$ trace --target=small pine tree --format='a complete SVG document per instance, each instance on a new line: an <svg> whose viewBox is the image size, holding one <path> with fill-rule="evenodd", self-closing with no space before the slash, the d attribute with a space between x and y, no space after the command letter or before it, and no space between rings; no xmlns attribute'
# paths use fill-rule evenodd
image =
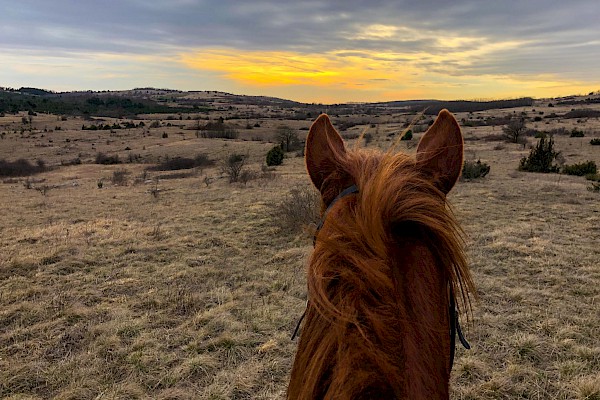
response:
<svg viewBox="0 0 600 400"><path fill-rule="evenodd" d="M408 140L412 140L413 136L413 134L412 130L408 130L401 138L402 141Z"/></svg>
<svg viewBox="0 0 600 400"><path fill-rule="evenodd" d="M521 158L519 170L523 171L549 173L556 173L559 171L559 167L553 163L560 153L554 149L554 141L552 137L549 138L541 137L537 145L531 151L528 157Z"/></svg>
<svg viewBox="0 0 600 400"><path fill-rule="evenodd" d="M277 145L270 150L269 151L266 156L266 162L267 166L272 166L281 165L283 161L284 155L283 148L282 150L281 146Z"/></svg>

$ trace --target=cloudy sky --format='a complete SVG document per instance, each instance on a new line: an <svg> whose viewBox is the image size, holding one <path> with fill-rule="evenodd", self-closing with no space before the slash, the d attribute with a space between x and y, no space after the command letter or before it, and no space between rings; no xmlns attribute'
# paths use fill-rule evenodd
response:
<svg viewBox="0 0 600 400"><path fill-rule="evenodd" d="M0 86L16 87L31 86L56 90L115 90L146 86L187 90L220 90L239 94L268 95L308 102L378 101L425 98L452 99L485 99L530 96L541 98L600 90L600 0L487 0L339 1L238 0L0 0Z"/></svg>

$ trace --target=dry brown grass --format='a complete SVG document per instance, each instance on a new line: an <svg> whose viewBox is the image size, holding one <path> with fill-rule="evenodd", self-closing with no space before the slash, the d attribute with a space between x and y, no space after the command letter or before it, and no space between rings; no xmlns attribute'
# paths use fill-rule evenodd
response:
<svg viewBox="0 0 600 400"><path fill-rule="evenodd" d="M281 233L272 221L272 205L283 200L291 188L309 184L300 158L289 158L277 169L278 179L249 181L247 185L229 185L214 167L183 179L159 180L157 197L151 194L154 183L133 184L133 177L141 175L144 165L107 166L87 165L64 167L35 177L54 187L44 196L16 181L0 184L2 219L0 239L0 398L120 399L141 398L182 399L282 399L296 344L289 337L305 305L305 261L312 248L309 238ZM470 352L459 348L452 377L453 399L600 399L600 228L600 196L587 191L584 178L516 172L518 161L527 151L515 145L476 140L467 142L468 156L491 164L491 173L480 181L458 184L450 199L469 237L468 254L480 296L467 336L473 348ZM270 146L256 142L204 140L170 134L168 143L154 149L184 156L203 152L210 155L238 148L251 153L251 166L256 170ZM584 145L590 138L560 138L556 142L569 164L589 159L600 163L599 149ZM24 139L10 138L0 143L0 158L16 149L31 158L49 148L17 146ZM131 172L129 186L110 185L111 173L124 167ZM467 128L466 135L483 136L493 133L489 128ZM387 147L386 135L374 138L373 146ZM207 175L216 179L208 187L203 181ZM102 190L96 183L104 177Z"/></svg>

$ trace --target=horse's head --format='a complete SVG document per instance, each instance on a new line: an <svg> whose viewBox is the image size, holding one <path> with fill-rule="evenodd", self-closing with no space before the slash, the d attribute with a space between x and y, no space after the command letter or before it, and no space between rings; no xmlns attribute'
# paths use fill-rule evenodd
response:
<svg viewBox="0 0 600 400"><path fill-rule="evenodd" d="M465 261L460 229L446 203L446 196L455 184L462 170L463 154L463 139L458 123L447 110L442 110L433 124L421 138L415 157L390 150L385 152L369 149L348 149L326 115L322 115L313 123L306 141L306 165L311 180L321 194L324 212L322 229L318 232L308 271L309 306L288 393L290 398L313 398L318 397L353 398L367 395L373 397L444 398L448 392L450 341L449 294L460 293L464 305L473 286ZM340 194L352 193L340 198Z"/></svg>

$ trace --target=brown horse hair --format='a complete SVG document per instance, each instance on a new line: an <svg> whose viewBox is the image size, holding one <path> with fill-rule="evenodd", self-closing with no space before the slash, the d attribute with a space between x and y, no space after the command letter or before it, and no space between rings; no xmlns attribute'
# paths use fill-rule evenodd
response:
<svg viewBox="0 0 600 400"><path fill-rule="evenodd" d="M415 157L399 153L356 148L336 153L334 171L326 177L320 189L324 208L347 186L355 183L360 192L339 200L328 213L323 228L318 233L316 245L308 266L308 293L309 303L288 390L288 399L310 399L405 398L411 392L407 387L420 385L406 377L407 359L403 355L410 344L402 343L412 330L422 337L441 337L442 345L422 351L449 351L448 314L436 316L441 323L437 325L417 321L411 306L417 301L403 296L412 285L405 276L412 265L429 262L431 270L423 272L423 279L434 279L425 272L437 271L442 282L451 286L457 302L465 312L470 310L469 294L475 291L464 253L463 233L447 203L445 195L418 166ZM448 395L429 388L422 398L436 398ZM445 291L441 308L448 311L448 299ZM414 376L433 373L424 366L425 370L415 372ZM447 392L449 370L443 373ZM447 361L450 354L438 354Z"/></svg>

